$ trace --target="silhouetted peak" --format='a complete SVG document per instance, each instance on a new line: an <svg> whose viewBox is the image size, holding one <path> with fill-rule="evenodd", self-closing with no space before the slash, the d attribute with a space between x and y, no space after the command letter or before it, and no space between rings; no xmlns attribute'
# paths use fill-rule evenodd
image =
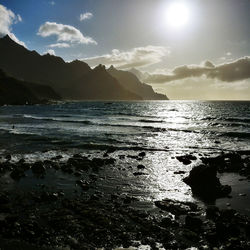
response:
<svg viewBox="0 0 250 250"><path fill-rule="evenodd" d="M94 71L106 71L106 69L105 65L99 64L98 66L94 68Z"/></svg>
<svg viewBox="0 0 250 250"><path fill-rule="evenodd" d="M116 69L112 64L108 70L116 70Z"/></svg>
<svg viewBox="0 0 250 250"><path fill-rule="evenodd" d="M52 60L56 62L57 63L65 63L65 61L60 57L53 55L52 55L48 53L47 53L43 55L43 58L47 58L47 59L52 61Z"/></svg>
<svg viewBox="0 0 250 250"><path fill-rule="evenodd" d="M1 38L0 37L0 41L5 43L8 44L17 44L18 45L15 41L14 42L8 34L6 35Z"/></svg>
<svg viewBox="0 0 250 250"><path fill-rule="evenodd" d="M83 62L77 59L75 60L74 60L71 62L69 63L77 65L79 64L82 64Z"/></svg>
<svg viewBox="0 0 250 250"><path fill-rule="evenodd" d="M68 63L71 65L74 66L81 66L79 67L84 66L90 68L88 64L80 60L76 59L77 60L74 60Z"/></svg>
<svg viewBox="0 0 250 250"><path fill-rule="evenodd" d="M1 40L9 41L13 41L7 33L6 35L1 38Z"/></svg>

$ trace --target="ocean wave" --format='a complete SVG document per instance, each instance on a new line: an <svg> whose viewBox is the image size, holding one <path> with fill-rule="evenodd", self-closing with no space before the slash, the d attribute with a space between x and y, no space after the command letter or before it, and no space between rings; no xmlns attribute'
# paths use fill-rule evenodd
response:
<svg viewBox="0 0 250 250"><path fill-rule="evenodd" d="M86 120L75 120L59 118L46 117L42 117L29 115L23 115L24 118L38 120L48 121L57 122L74 123L88 124L89 125L94 124L90 121Z"/></svg>
<svg viewBox="0 0 250 250"><path fill-rule="evenodd" d="M221 136L235 137L240 138L250 138L250 133L248 132L225 132L227 133L222 133Z"/></svg>
<svg viewBox="0 0 250 250"><path fill-rule="evenodd" d="M8 131L10 134L21 135L37 135L37 133L26 131L24 131L16 129L11 129Z"/></svg>
<svg viewBox="0 0 250 250"><path fill-rule="evenodd" d="M225 118L224 120L232 122L239 122L250 123L250 118L244 118L246 117L242 118L230 117L229 118Z"/></svg>
<svg viewBox="0 0 250 250"><path fill-rule="evenodd" d="M138 122L149 123L162 123L165 121L161 120L149 120L145 119L141 119L137 121L140 121Z"/></svg>

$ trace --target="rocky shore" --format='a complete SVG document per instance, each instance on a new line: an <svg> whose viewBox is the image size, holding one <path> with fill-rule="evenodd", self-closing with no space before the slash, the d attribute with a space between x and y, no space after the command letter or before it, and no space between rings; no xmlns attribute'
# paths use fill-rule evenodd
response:
<svg viewBox="0 0 250 250"><path fill-rule="evenodd" d="M32 162L27 162L23 159L13 163L11 155L5 155L0 166L1 185L0 198L0 249L96 249L100 248L113 249L120 247L127 248L131 246L136 249L141 245L147 245L154 249L164 248L169 249L185 249L193 247L200 249L210 249L214 248L227 249L250 249L250 220L247 215L243 215L232 209L220 209L214 205L202 206L198 204L168 199L157 201L152 201L153 211L138 209L132 205L139 201L134 197L116 193L106 194L95 189L100 170L116 164L117 159L110 155L116 149L108 149L102 157L84 156L77 154L73 155L66 161L61 161L62 156L59 155L48 160ZM223 153L215 157L207 156L199 159L192 155L177 156L177 160L186 166L197 160L197 164L183 180L192 188L192 192L203 200L214 200L221 197L230 195L231 187L220 184L217 173L228 172L237 172L245 179L250 179L250 156L249 151L234 153ZM67 194L59 186L52 189L42 185L36 185L36 180L45 178L51 170L70 176L74 182L74 192ZM24 181L28 173L33 175L35 189L29 191L15 190L9 190L5 188L9 178L15 182ZM119 160L132 156L137 163L137 171L133 173L136 178L141 178L144 174L142 160L145 156L146 152L141 152L136 155L120 155ZM185 174L185 171L179 171L174 174Z"/></svg>

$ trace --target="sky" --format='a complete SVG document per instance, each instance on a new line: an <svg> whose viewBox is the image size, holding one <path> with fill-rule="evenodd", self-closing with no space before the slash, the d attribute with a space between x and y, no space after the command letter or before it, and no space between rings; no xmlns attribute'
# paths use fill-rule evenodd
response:
<svg viewBox="0 0 250 250"><path fill-rule="evenodd" d="M250 100L250 0L70 0L0 0L0 36L8 34L15 40L30 50L37 50L40 54L49 53L61 57L66 61L71 61L75 59L83 60L93 67L101 63L108 67L112 65L121 70L128 70L133 67L145 73L141 80L151 85L158 92L166 94L172 99L206 99L213 100L217 99Z"/></svg>

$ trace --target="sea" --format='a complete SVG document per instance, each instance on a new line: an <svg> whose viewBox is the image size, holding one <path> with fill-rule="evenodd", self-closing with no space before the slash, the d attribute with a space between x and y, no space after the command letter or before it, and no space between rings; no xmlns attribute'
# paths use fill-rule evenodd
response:
<svg viewBox="0 0 250 250"><path fill-rule="evenodd" d="M74 154L78 153L90 157L102 157L108 149L115 149L109 156L117 160L115 165L102 170L97 185L97 189L105 194L115 192L130 196L140 201L138 205L145 209L147 202L168 198L186 201L200 202L197 198L192 196L191 190L182 180L194 166L200 163L200 158L206 156L217 155L222 152L231 152L245 150L250 150L250 101L137 101L133 102L121 101L86 101L84 102L62 102L45 105L23 106L1 106L0 111L0 160L4 162L4 157L8 154L12 154L12 161L17 161L21 158L30 161L49 159L58 155L62 156L61 161L66 160ZM250 198L249 181L240 179L237 174L221 174L221 181L233 186L232 198L219 199L215 202L222 207L230 206L240 211L250 214ZM70 191L73 182L72 178L51 173L50 179L52 185L60 185L65 192ZM194 154L198 159L187 166L177 160L176 155ZM138 163L144 165L143 175L138 176L134 175L137 170ZM146 156L139 162L135 157L141 152L145 152ZM30 188L23 180L15 185ZM184 174L175 174L179 171L184 171ZM47 180L38 180L42 182Z"/></svg>

